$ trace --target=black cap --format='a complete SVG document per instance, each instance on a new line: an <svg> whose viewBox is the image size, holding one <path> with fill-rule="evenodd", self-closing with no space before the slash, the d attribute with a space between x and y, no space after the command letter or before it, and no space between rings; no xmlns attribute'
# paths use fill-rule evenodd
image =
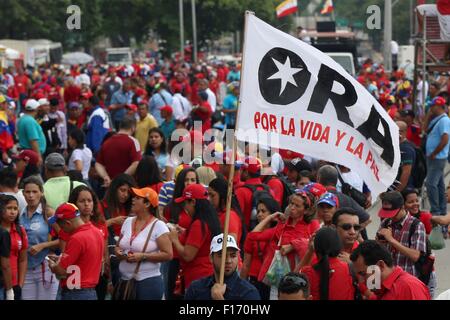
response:
<svg viewBox="0 0 450 320"><path fill-rule="evenodd" d="M311 171L312 171L312 167L308 161L300 158L295 158L288 162L287 165L288 169L297 171L299 173L304 170Z"/></svg>
<svg viewBox="0 0 450 320"><path fill-rule="evenodd" d="M403 197L401 193L397 191L390 191L381 194L380 197L382 203L382 207L380 210L378 214L381 218L391 218L395 216L403 206L404 205L404 201Z"/></svg>

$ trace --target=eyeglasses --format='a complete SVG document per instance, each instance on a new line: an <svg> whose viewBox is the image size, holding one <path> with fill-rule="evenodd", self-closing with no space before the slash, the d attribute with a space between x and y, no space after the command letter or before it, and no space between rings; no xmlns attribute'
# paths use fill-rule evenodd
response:
<svg viewBox="0 0 450 320"><path fill-rule="evenodd" d="M362 226L358 224L353 224L355 225L348 223L343 224L339 225L339 227L346 231L349 231L352 227L356 232L361 231L362 227Z"/></svg>
<svg viewBox="0 0 450 320"><path fill-rule="evenodd" d="M296 276L286 276L281 279L281 282L289 282L300 287L304 287L304 288L308 287L308 282L303 278Z"/></svg>

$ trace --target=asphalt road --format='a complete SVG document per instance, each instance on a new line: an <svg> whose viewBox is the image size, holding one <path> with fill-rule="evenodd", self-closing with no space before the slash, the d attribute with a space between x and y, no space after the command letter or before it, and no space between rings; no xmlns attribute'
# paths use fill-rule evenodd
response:
<svg viewBox="0 0 450 320"><path fill-rule="evenodd" d="M433 252L436 258L435 261L435 269L437 276L437 288L435 298L441 293L449 289L450 289L450 238L446 242L446 248L439 250ZM381 204L378 200L369 210L372 219L372 223L367 228L369 238L374 239L377 230L380 224L380 220L377 214ZM450 164L447 164L446 170L445 185L447 186L450 181ZM429 209L429 206L426 200L425 201L424 209ZM450 207L448 204L448 212L450 212Z"/></svg>

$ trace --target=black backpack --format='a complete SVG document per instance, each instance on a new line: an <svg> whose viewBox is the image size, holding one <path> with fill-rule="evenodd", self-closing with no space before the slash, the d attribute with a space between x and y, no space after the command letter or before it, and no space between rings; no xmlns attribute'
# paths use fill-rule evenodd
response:
<svg viewBox="0 0 450 320"><path fill-rule="evenodd" d="M422 149L413 145L415 150L416 158L411 173L413 177L413 184L415 188L420 189L421 189L424 183L427 173L426 157Z"/></svg>
<svg viewBox="0 0 450 320"><path fill-rule="evenodd" d="M248 228L251 230L257 225L257 220L256 218L257 210L256 210L259 199L267 197L273 198L271 194L270 193L270 189L267 185L263 184L256 184L254 185L246 184L241 187L242 188L248 188L252 193L252 207L250 221ZM263 188L262 190L258 190L258 188Z"/></svg>
<svg viewBox="0 0 450 320"><path fill-rule="evenodd" d="M271 179L278 179L283 185L283 192L281 208L283 211L289 204L289 200L291 195L295 193L295 189L293 185L283 176L278 175L274 175L272 176L268 176L264 179L264 183L268 183Z"/></svg>

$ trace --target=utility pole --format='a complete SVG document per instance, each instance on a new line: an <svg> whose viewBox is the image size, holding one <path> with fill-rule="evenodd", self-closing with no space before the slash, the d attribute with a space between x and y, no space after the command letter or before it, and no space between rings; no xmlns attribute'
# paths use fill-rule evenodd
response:
<svg viewBox="0 0 450 320"><path fill-rule="evenodd" d="M184 19L183 4L183 0L179 0L179 11L180 29L180 48L181 60L185 61L184 60Z"/></svg>
<svg viewBox="0 0 450 320"><path fill-rule="evenodd" d="M391 52L392 30L392 0L385 0L384 26L384 62L385 68L387 72L391 72L392 70L392 59Z"/></svg>
<svg viewBox="0 0 450 320"><path fill-rule="evenodd" d="M195 0L191 0L192 10L192 14L193 32L193 55L194 55L193 59L196 64L198 59L197 46L197 36L196 17L196 9Z"/></svg>

